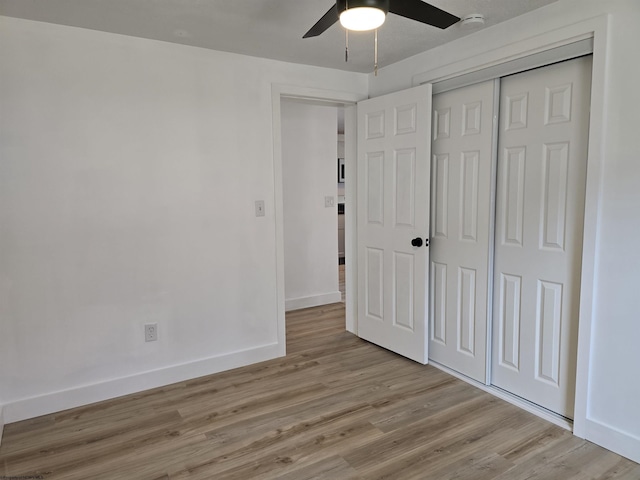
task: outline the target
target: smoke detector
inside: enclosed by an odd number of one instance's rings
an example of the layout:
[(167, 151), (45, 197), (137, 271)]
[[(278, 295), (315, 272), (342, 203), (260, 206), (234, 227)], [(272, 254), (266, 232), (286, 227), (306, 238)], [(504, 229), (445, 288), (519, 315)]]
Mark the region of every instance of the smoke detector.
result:
[(461, 19), (460, 24), (463, 28), (467, 29), (478, 28), (484, 25), (485, 21), (484, 15), (476, 13), (474, 14), (470, 14), (465, 16)]

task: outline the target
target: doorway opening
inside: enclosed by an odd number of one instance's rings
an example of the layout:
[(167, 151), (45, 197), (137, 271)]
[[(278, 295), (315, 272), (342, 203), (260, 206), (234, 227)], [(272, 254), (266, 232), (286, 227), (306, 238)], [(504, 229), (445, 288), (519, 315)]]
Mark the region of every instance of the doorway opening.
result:
[(285, 279), (285, 306), (287, 311), (341, 302), (341, 295), (338, 286), (338, 198), (337, 177), (338, 139), (338, 109), (336, 105), (318, 103), (302, 99), (281, 99), (283, 183), (284, 267)]
[(337, 107), (337, 132), (338, 136), (337, 149), (337, 200), (338, 244), (338, 262), (339, 276), (338, 274), (339, 290), (341, 293), (341, 302), (345, 304), (346, 296), (346, 285), (345, 280), (346, 262), (345, 239), (345, 232), (346, 214), (345, 210), (346, 196), (345, 180), (346, 176), (344, 128), (344, 107)]
[[(333, 107), (333, 151), (328, 171), (329, 178), (326, 189), (315, 193), (314, 201), (321, 215), (325, 213), (333, 215), (333, 229), (327, 232), (335, 246), (327, 266), (333, 269), (334, 274), (331, 278), (335, 286), (327, 292), (300, 296), (302, 302), (316, 301), (315, 305), (321, 305), (341, 302), (342, 294), (339, 289), (337, 214), (338, 195), (337, 186), (337, 146), (338, 124), (337, 109), (344, 110), (344, 131), (343, 135), (344, 147), (344, 188), (345, 194), (355, 194), (355, 164), (349, 160), (355, 159), (356, 149), (355, 143), (356, 125), (355, 104), (365, 96), (351, 93), (281, 85), (273, 85), (272, 90), (275, 190), (276, 244), (278, 307), (278, 340), (283, 356), (286, 352), (286, 338), (285, 311), (294, 309), (314, 306), (313, 302), (301, 305), (287, 300), (287, 294), (292, 297), (286, 287), (285, 264), (287, 257), (285, 246), (285, 228), (293, 232), (293, 244), (304, 254), (304, 258), (312, 264), (317, 253), (313, 245), (304, 245), (297, 227), (308, 228), (308, 219), (287, 224), (285, 213), (285, 202), (290, 205), (289, 201), (285, 198), (286, 182), (291, 173), (284, 161), (284, 123), (283, 108), (284, 102), (295, 100), (294, 105), (308, 107)], [(344, 254), (345, 258), (344, 287), (346, 299), (344, 305), (346, 330), (355, 333), (356, 266), (355, 217), (350, 211), (351, 207), (347, 201), (345, 196)], [(306, 274), (312, 281), (318, 272), (314, 267), (306, 270)]]

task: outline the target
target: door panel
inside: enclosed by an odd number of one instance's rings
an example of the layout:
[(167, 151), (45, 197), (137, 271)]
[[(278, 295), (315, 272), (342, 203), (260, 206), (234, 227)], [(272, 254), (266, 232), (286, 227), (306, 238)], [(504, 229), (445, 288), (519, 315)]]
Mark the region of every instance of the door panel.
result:
[(415, 182), (415, 149), (405, 149), (394, 152), (395, 172), (395, 189), (396, 197), (394, 213), (395, 213), (395, 227), (415, 227)]
[(425, 85), (404, 91), (360, 102), (358, 108), (358, 246), (359, 263), (358, 283), (363, 286), (358, 301), (358, 336), (421, 363), (427, 363), (427, 279), (428, 247), (412, 247), (411, 240), (417, 237), (423, 240), (428, 236), (430, 187), (429, 159), (430, 155), (431, 85)]
[(457, 326), (458, 330), (458, 343), (457, 347), (460, 352), (468, 354), (475, 357), (475, 330), (476, 322), (475, 318), (476, 306), (476, 270), (460, 267), (458, 276), (459, 282), (458, 286), (459, 298)]
[(493, 124), (494, 82), (491, 81), (435, 95), (433, 103), (433, 131), (431, 241), (430, 342), (429, 346), (431, 359), (481, 382), (486, 382), (486, 370), (488, 267), (490, 243), (490, 197)]
[(369, 224), (373, 224), (384, 225), (384, 211), (383, 207), (384, 203), (384, 166), (383, 164), (384, 156), (382, 152), (367, 152), (366, 159), (366, 164), (367, 178), (366, 187), (367, 201), (366, 205), (367, 209), (367, 219)]
[[(526, 147), (506, 147), (504, 151), (502, 166), (502, 196), (504, 199), (504, 205), (499, 211), (502, 216), (502, 245), (509, 245), (522, 246), (523, 222), (524, 215), (525, 165)], [(497, 221), (498, 229), (501, 222)]]
[(369, 318), (382, 321), (384, 308), (384, 264), (383, 260), (384, 256), (384, 250), (377, 248), (371, 248), (369, 246), (366, 250), (366, 273), (365, 280), (366, 302), (366, 314)]
[(501, 83), (501, 111), (496, 209), (496, 222), (493, 360), (492, 384), (564, 416), (573, 418), (578, 317), (588, 133), (591, 57), (585, 57), (504, 78)]
[(520, 367), (520, 336), (521, 314), (521, 292), (522, 278), (519, 276), (501, 273), (500, 278), (500, 299), (499, 312), (501, 321), (498, 329), (499, 339), (499, 344), (498, 348), (499, 356), (499, 365), (508, 369), (518, 372)]

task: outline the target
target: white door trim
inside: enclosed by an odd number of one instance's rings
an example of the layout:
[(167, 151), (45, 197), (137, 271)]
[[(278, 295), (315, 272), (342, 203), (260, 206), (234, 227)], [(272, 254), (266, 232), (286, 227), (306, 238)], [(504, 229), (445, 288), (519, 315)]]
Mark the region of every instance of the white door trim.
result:
[(486, 349), (487, 355), (485, 359), (486, 367), (485, 385), (490, 387), (491, 383), (493, 348), (493, 304), (494, 286), (495, 244), (496, 209), (497, 189), (497, 178), (498, 172), (497, 168), (499, 133), (500, 89), (500, 78), (494, 79), (492, 131), (491, 162), (490, 208), (489, 227), (489, 247), (488, 251), (487, 288), (487, 292), (488, 298), (486, 316), (487, 320), (486, 345)]
[[(573, 434), (583, 438), (595, 429), (589, 427), (594, 421), (588, 419), (589, 378), (591, 358), (591, 340), (595, 302), (594, 292), (597, 279), (597, 266), (596, 257), (598, 242), (597, 227), (600, 222), (605, 138), (603, 121), (608, 102), (606, 86), (608, 74), (607, 69), (607, 50), (609, 30), (609, 15), (605, 14), (510, 44), (500, 48), (413, 76), (413, 86), (426, 82), (435, 83), (555, 48), (577, 42), (589, 38), (593, 38), (593, 60), (589, 140), (582, 266), (578, 351), (575, 412)], [(616, 446), (600, 434), (594, 441), (614, 449)]]
[(367, 98), (366, 95), (349, 92), (328, 90), (273, 83), (272, 88), (272, 129), (273, 151), (274, 191), (273, 205), (275, 221), (277, 311), (277, 325), (278, 351), (283, 357), (286, 353), (285, 316), (284, 233), (283, 188), (281, 106), (281, 98), (293, 98), (337, 105), (345, 107), (345, 159), (353, 159), (346, 162), (345, 190), (349, 193), (350, 201), (346, 203), (345, 248), (348, 275), (345, 280), (347, 292), (346, 303), (346, 324), (347, 330), (355, 333), (357, 313), (357, 243), (355, 237), (356, 228), (355, 207), (356, 179), (355, 163), (356, 155), (356, 136), (357, 130), (355, 110), (355, 104), (359, 101)]
[[(551, 52), (550, 56), (543, 62), (538, 61), (533, 65), (523, 67), (521, 71), (568, 59), (562, 52), (560, 48), (573, 44), (577, 44), (585, 40), (593, 39), (593, 51), (597, 50), (596, 37), (601, 41), (606, 41), (607, 26), (609, 22), (609, 15), (602, 15), (528, 38), (511, 43), (495, 49), (417, 74), (412, 77), (412, 87), (425, 83), (432, 83), (436, 92), (440, 88), (439, 83), (490, 68), (495, 68), (527, 57), (538, 56), (542, 58), (543, 52)], [(518, 71), (510, 71), (499, 75), (518, 73)], [(588, 54), (590, 51), (580, 51), (578, 55)]]
[[(571, 43), (521, 57), (457, 76), (441, 80), (434, 86), (434, 93), (440, 93), (489, 80), (503, 77), (567, 60), (593, 53), (593, 36), (589, 35), (588, 38)], [(420, 77), (416, 76), (413, 81)]]

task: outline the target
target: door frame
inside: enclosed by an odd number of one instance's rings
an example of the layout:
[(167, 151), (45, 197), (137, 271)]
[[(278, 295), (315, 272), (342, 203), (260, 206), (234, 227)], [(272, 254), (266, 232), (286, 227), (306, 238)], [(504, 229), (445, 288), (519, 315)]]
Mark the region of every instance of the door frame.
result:
[(288, 98), (344, 107), (345, 114), (345, 193), (350, 197), (345, 204), (345, 242), (346, 276), (345, 280), (346, 294), (346, 330), (357, 334), (357, 249), (356, 226), (356, 138), (357, 134), (356, 103), (367, 98), (366, 95), (349, 92), (329, 90), (274, 83), (272, 87), (272, 125), (273, 147), (274, 200), (276, 255), (277, 335), (280, 356), (286, 355), (285, 295), (284, 256), (284, 225), (282, 141), (281, 99)]
[(412, 80), (413, 86), (426, 83), (436, 84), (466, 75), (477, 74), (513, 61), (534, 55), (547, 56), (538, 67), (564, 60), (553, 53), (555, 49), (589, 39), (593, 40), (593, 56), (588, 151), (582, 262), (580, 287), (579, 328), (573, 434), (584, 439), (593, 430), (588, 419), (589, 374), (591, 359), (591, 342), (595, 304), (594, 294), (596, 283), (598, 240), (597, 232), (600, 219), (604, 163), (604, 130), (603, 119), (608, 101), (605, 88), (607, 79), (607, 52), (609, 29), (609, 15), (605, 14), (501, 47), (487, 52), (415, 75)]

